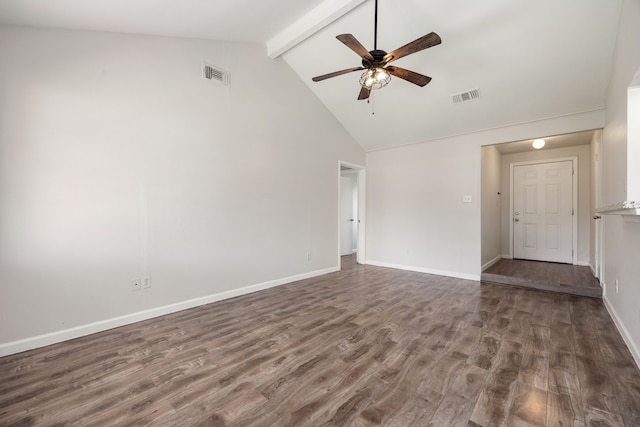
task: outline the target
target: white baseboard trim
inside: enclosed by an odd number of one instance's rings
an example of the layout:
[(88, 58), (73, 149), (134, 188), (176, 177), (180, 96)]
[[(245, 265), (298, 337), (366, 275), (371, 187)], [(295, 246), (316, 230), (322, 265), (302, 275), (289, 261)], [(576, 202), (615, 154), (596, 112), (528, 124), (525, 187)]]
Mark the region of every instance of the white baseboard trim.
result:
[(482, 266), (481, 271), (484, 271), (499, 261), (503, 258), (501, 255), (499, 255), (497, 256)]
[(608, 300), (605, 292), (603, 300), (605, 306), (627, 346), (629, 349), (639, 369), (640, 369), (640, 350), (636, 344), (631, 338), (631, 336), (619, 317), (615, 310)]
[(447, 271), (441, 270), (429, 269), (420, 267), (403, 265), (389, 263), (369, 260), (367, 260), (365, 264), (382, 267), (418, 272), (442, 276), (464, 279), (476, 281), (480, 281), (480, 275), (471, 274)]
[(501, 257), (503, 259), (513, 259), (511, 255), (509, 254), (502, 254)]
[(28, 338), (6, 343), (0, 343), (0, 357), (9, 355), (57, 343), (126, 325), (211, 303), (294, 282), (338, 271), (341, 267), (331, 267), (323, 269), (248, 286), (180, 302), (104, 320)]

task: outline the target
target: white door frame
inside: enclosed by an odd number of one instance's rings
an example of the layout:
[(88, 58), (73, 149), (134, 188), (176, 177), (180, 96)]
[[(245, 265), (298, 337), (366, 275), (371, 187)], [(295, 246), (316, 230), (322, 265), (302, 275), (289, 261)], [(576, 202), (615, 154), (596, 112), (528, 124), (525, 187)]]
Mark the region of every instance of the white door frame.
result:
[[(594, 246), (593, 275), (600, 280), (601, 287), (603, 282), (602, 265), (602, 250), (603, 246), (602, 241), (604, 220), (601, 215), (597, 215), (594, 210), (594, 215), (593, 219), (595, 222), (594, 242), (590, 242)], [(603, 161), (602, 156), (603, 152), (602, 147), (602, 133), (600, 130), (597, 140), (591, 142), (596, 146), (595, 152), (596, 156), (595, 163), (595, 170), (591, 172), (595, 174), (595, 178), (591, 181), (596, 188), (591, 189), (595, 199), (592, 205), (597, 208), (602, 206), (602, 169)]]
[(513, 259), (514, 249), (513, 245), (514, 233), (514, 167), (536, 164), (552, 163), (564, 161), (572, 161), (573, 168), (572, 183), (573, 187), (572, 192), (572, 202), (573, 214), (572, 219), (573, 233), (573, 239), (572, 264), (577, 266), (578, 238), (578, 160), (577, 156), (570, 157), (547, 159), (510, 163), (510, 192), (509, 231), (509, 256)]
[(339, 161), (337, 170), (338, 178), (338, 205), (337, 216), (338, 220), (337, 241), (337, 265), (340, 266), (341, 248), (340, 244), (341, 234), (341, 227), (342, 225), (340, 220), (341, 216), (340, 203), (340, 179), (342, 166), (352, 169), (357, 170), (356, 174), (358, 198), (358, 208), (357, 229), (358, 235), (356, 259), (358, 264), (366, 264), (365, 246), (366, 240), (365, 232), (366, 226), (366, 216), (365, 212), (366, 208), (366, 201), (365, 197), (366, 193), (366, 174), (364, 166), (342, 161)]

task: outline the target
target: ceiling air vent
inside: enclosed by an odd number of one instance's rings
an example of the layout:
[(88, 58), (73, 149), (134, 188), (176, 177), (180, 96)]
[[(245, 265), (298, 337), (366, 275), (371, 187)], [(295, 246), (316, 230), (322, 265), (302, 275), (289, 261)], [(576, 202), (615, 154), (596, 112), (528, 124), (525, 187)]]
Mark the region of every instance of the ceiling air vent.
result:
[(469, 101), (480, 98), (480, 93), (479, 89), (473, 89), (468, 91), (453, 95), (452, 94), (452, 99), (454, 103), (458, 103), (462, 102)]
[(203, 79), (217, 81), (226, 85), (228, 84), (229, 78), (228, 72), (218, 67), (216, 67), (207, 63), (203, 62), (202, 65), (202, 75)]

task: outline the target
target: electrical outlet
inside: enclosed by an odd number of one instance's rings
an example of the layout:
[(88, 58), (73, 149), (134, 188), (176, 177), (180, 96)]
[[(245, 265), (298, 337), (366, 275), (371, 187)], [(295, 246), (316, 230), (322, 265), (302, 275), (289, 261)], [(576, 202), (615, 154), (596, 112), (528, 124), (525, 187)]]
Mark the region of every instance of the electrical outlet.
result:
[(142, 286), (141, 287), (141, 282), (140, 278), (133, 278), (131, 281), (131, 290), (133, 291), (137, 291), (141, 290)]
[(311, 259), (311, 252), (307, 252), (307, 261), (310, 261)]
[(463, 202), (466, 203), (471, 203), (472, 201), (472, 196), (470, 195), (464, 195), (463, 198)]
[(615, 281), (615, 289), (617, 295), (619, 291), (619, 282), (617, 278)]
[(143, 289), (147, 289), (151, 287), (151, 280), (150, 276), (144, 276), (146, 277), (142, 277), (142, 287)]

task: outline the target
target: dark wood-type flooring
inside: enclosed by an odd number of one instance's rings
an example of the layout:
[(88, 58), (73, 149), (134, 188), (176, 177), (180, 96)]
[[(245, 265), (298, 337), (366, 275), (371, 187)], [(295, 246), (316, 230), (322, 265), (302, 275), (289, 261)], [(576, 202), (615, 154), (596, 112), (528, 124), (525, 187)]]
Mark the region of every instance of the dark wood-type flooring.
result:
[(602, 291), (598, 279), (593, 276), (590, 267), (557, 263), (510, 259), (502, 259), (482, 272), (481, 279), (484, 281), (505, 284), (581, 296), (602, 298)]
[(0, 426), (35, 425), (274, 426), (640, 426), (640, 372), (600, 300), (355, 264), (350, 256), (342, 271), (219, 302), (0, 359)]

